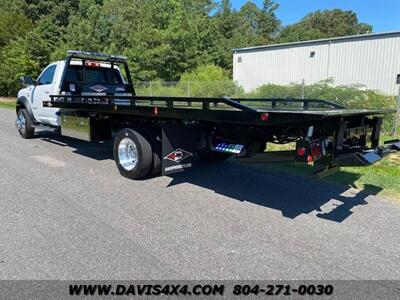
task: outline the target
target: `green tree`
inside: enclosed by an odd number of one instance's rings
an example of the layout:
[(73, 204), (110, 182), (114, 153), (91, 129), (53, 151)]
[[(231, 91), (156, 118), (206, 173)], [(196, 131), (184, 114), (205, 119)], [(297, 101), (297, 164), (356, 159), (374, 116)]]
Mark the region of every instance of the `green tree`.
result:
[(364, 23), (359, 23), (357, 16), (353, 11), (345, 11), (338, 9), (334, 9), (332, 10), (317, 11), (307, 15), (299, 22), (284, 28), (281, 33), (279, 38), (279, 42), (291, 42), (308, 40), (343, 36), (363, 34), (372, 32), (372, 26)]
[(267, 44), (271, 42), (276, 34), (279, 27), (280, 23), (275, 14), (275, 11), (279, 6), (271, 0), (264, 0), (262, 9), (260, 9), (251, 1), (246, 2), (239, 11), (238, 16), (239, 25), (236, 29), (236, 34), (241, 36), (243, 42), (246, 46), (250, 44), (255, 46), (258, 45)]
[(15, 95), (20, 87), (18, 83), (20, 76), (25, 75), (37, 76), (40, 69), (39, 63), (33, 57), (27, 46), (26, 41), (19, 37), (18, 39), (11, 41), (8, 45), (4, 47), (0, 53), (1, 66), (0, 69), (0, 95), (10, 96), (11, 95)]
[(58, 25), (62, 24), (64, 26), (68, 25), (68, 20), (71, 14), (77, 10), (79, 4), (79, 0), (24, 0), (20, 5), (24, 12), (27, 17), (34, 22), (37, 22), (44, 17), (51, 16), (55, 19), (54, 20)]
[[(74, 10), (72, 5), (75, 1), (25, 1), (19, 0), (11, 3), (6, 7), (7, 11), (3, 15), (12, 17), (10, 18), (3, 18), (0, 22), (5, 24), (12, 22), (13, 26), (9, 26), (7, 34), (0, 34), (3, 45), (7, 43), (0, 51), (0, 55), (2, 63), (0, 66), (0, 95), (15, 95), (19, 87), (18, 81), (20, 76), (25, 75), (37, 76), (44, 66), (50, 62), (51, 55), (60, 45), (61, 39), (65, 32), (65, 26), (68, 22), (70, 12)], [(0, 0), (4, 3), (9, 2), (8, 0)], [(8, 27), (1, 26), (1, 30)], [(31, 15), (30, 12), (34, 13), (37, 15)]]
[(232, 49), (253, 46), (263, 45), (271, 43), (275, 38), (278, 32), (280, 26), (280, 22), (275, 13), (279, 5), (271, 0), (264, 0), (262, 9), (260, 8), (251, 1), (246, 2), (238, 12), (231, 8), (231, 4), (229, 0), (223, 0), (220, 4), (213, 20), (217, 29), (215, 37), (217, 41), (214, 51), (213, 62), (228, 70), (232, 70)]
[[(0, 53), (2, 60), (0, 67), (0, 94), (15, 93), (18, 86), (17, 81), (20, 74), (35, 75), (51, 61), (64, 58), (66, 49), (88, 50), (127, 55), (134, 81), (162, 80), (178, 81), (181, 77), (185, 78), (200, 66), (213, 66), (225, 69), (224, 78), (231, 76), (232, 64), (232, 49), (273, 43), (364, 33), (372, 30), (371, 26), (359, 23), (354, 13), (337, 10), (317, 12), (308, 15), (298, 23), (284, 28), (279, 38), (280, 21), (275, 14), (279, 6), (272, 0), (264, 0), (261, 8), (249, 0), (238, 10), (232, 9), (230, 0), (37, 0), (0, 0)], [(207, 67), (207, 72), (214, 74), (215, 69)]]
[[(112, 38), (111, 34), (112, 20), (111, 16), (105, 13), (102, 6), (98, 4), (95, 0), (81, 0), (77, 11), (71, 15), (62, 40), (61, 45), (58, 50), (73, 49), (102, 52), (111, 42)], [(57, 51), (55, 57), (65, 56), (65, 52)]]
[(207, 0), (196, 1), (180, 0), (168, 0), (162, 1), (150, 0), (138, 6), (131, 5), (130, 10), (137, 13), (133, 16), (127, 16), (131, 23), (117, 17), (112, 33), (116, 31), (114, 27), (119, 29), (118, 35), (123, 37), (124, 44), (111, 43), (113, 49), (121, 50), (129, 59), (133, 77), (137, 80), (152, 80), (158, 78), (169, 80), (178, 80), (182, 73), (210, 60), (208, 51), (214, 42), (212, 38), (212, 29), (210, 25), (210, 12), (213, 6), (211, 1)]
[(0, 6), (4, 11), (20, 13), (20, 14), (24, 14), (26, 6), (26, 4), (25, 0), (0, 0)]
[(21, 36), (32, 30), (33, 26), (31, 22), (22, 14), (12, 10), (6, 10), (2, 8), (0, 11), (1, 18), (0, 19), (0, 48), (5, 46), (9, 41)]

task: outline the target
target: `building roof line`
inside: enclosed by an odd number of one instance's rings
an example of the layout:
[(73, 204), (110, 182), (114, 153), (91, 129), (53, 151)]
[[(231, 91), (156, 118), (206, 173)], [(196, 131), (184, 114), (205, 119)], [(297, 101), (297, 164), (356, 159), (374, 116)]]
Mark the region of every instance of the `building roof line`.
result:
[(339, 37), (319, 39), (315, 40), (311, 40), (294, 42), (277, 44), (266, 45), (250, 47), (242, 48), (238, 48), (231, 50), (234, 52), (243, 52), (256, 50), (260, 50), (272, 48), (282, 47), (282, 48), (286, 47), (304, 45), (311, 44), (326, 43), (343, 40), (359, 39), (363, 39), (371, 37), (390, 36), (400, 36), (400, 31), (390, 31), (392, 32), (387, 32), (367, 34), (356, 35)]

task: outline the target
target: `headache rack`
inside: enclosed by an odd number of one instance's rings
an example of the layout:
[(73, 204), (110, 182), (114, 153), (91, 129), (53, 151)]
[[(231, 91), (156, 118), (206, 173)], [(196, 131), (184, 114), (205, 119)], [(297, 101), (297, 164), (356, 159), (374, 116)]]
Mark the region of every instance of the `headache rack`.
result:
[(67, 53), (71, 58), (84, 59), (86, 58), (91, 59), (101, 60), (110, 62), (114, 61), (115, 62), (123, 62), (127, 61), (127, 57), (123, 56), (109, 54), (93, 52), (89, 51), (73, 50), (68, 50)]

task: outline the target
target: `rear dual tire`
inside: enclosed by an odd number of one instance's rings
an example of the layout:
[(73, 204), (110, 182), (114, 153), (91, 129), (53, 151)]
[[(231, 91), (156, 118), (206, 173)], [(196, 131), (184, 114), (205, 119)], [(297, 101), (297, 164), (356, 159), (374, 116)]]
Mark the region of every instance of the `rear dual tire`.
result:
[(127, 128), (119, 131), (115, 139), (113, 149), (114, 159), (121, 175), (130, 179), (140, 179), (149, 175), (154, 168), (154, 157), (152, 147), (148, 140), (140, 133), (131, 129)]
[[(157, 139), (147, 130), (143, 129), (139, 132), (129, 128), (125, 128), (118, 132), (115, 139), (113, 148), (114, 160), (121, 175), (127, 178), (135, 180), (144, 178), (149, 176), (156, 175), (161, 173), (161, 150), (160, 145), (157, 144)], [(202, 160), (213, 162), (225, 160), (233, 155), (230, 153), (225, 153), (210, 151), (205, 151), (197, 153)]]

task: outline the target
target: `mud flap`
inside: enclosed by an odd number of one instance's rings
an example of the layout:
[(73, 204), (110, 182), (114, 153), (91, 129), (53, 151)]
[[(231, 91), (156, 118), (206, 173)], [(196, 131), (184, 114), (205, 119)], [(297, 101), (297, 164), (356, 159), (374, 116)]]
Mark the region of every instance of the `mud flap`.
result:
[(188, 168), (192, 167), (192, 164), (195, 158), (195, 154), (196, 138), (195, 133), (192, 129), (181, 122), (165, 121), (162, 126), (162, 174), (165, 175), (181, 172)]

